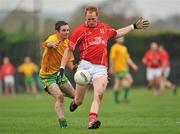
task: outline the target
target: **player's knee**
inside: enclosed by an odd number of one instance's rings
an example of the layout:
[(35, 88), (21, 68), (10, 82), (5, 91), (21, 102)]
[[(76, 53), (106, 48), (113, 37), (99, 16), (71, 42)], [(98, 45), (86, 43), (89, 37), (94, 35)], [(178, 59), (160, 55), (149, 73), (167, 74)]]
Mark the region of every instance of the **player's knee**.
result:
[(75, 102), (77, 105), (81, 105), (83, 101), (82, 99), (76, 99)]
[(129, 87), (130, 86), (130, 82), (128, 80), (124, 79), (123, 81), (122, 79), (122, 83), (123, 87)]
[(59, 94), (56, 96), (56, 100), (62, 103), (64, 102), (64, 98), (63, 94)]
[(132, 79), (130, 79), (129, 82), (130, 86), (133, 84), (134, 80)]
[(101, 101), (103, 97), (103, 93), (101, 92), (96, 95), (96, 99), (99, 101)]
[(103, 97), (103, 93), (102, 93), (98, 95), (98, 96), (101, 101)]

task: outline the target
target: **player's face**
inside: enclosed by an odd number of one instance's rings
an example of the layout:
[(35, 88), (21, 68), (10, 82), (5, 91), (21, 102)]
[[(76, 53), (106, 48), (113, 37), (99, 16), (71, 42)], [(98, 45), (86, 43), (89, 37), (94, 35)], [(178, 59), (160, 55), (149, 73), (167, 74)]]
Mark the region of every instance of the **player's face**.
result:
[(9, 58), (5, 57), (3, 62), (6, 64), (9, 63)]
[(61, 39), (67, 39), (69, 35), (69, 26), (68, 25), (64, 25), (63, 27), (62, 25), (57, 33)]
[(159, 51), (158, 50), (158, 44), (154, 42), (152, 43), (151, 44), (151, 50), (155, 52)]
[(98, 15), (97, 17), (96, 12), (93, 12), (87, 11), (86, 16), (86, 20), (89, 27), (96, 27), (97, 25), (98, 19)]

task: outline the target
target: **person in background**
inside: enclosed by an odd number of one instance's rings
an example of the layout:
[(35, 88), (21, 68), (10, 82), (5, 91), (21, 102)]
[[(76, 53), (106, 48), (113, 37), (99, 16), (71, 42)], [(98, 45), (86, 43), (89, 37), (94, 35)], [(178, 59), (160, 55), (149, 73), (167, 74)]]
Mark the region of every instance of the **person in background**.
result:
[(171, 70), (169, 55), (167, 51), (165, 49), (163, 45), (159, 45), (159, 50), (162, 62), (162, 73), (161, 82), (161, 86), (159, 94), (162, 95), (163, 95), (164, 90), (166, 87), (172, 90), (174, 95), (176, 95), (176, 85), (174, 84), (170, 81), (168, 79), (170, 72), (170, 68)]
[(120, 91), (120, 89), (124, 89), (124, 99), (122, 102), (128, 103), (129, 102), (128, 99), (129, 90), (133, 82), (133, 79), (129, 71), (129, 66), (132, 67), (133, 70), (136, 71), (138, 70), (138, 67), (133, 61), (130, 57), (126, 46), (122, 44), (124, 43), (124, 37), (121, 37), (116, 39), (116, 43), (112, 46), (110, 53), (110, 69), (109, 69), (111, 74), (115, 74), (114, 92), (114, 95), (115, 103), (120, 103), (119, 95)]
[(1, 67), (1, 74), (3, 78), (4, 84), (4, 91), (6, 95), (10, 95), (14, 96), (16, 95), (15, 86), (15, 78), (14, 80), (15, 69), (14, 65), (12, 63), (11, 64), (9, 59), (8, 57), (4, 57), (2, 66)]
[(24, 80), (27, 94), (28, 93), (36, 93), (37, 91), (37, 89), (35, 79), (33, 75), (33, 74), (38, 72), (38, 66), (34, 63), (32, 62), (30, 57), (28, 56), (27, 55), (24, 59), (24, 63), (19, 66), (18, 69), (19, 72), (24, 74)]
[(162, 62), (160, 53), (159, 52), (159, 47), (157, 43), (156, 42), (152, 42), (150, 45), (150, 50), (147, 51), (143, 57), (142, 62), (147, 68), (146, 72), (146, 76), (148, 81), (148, 87), (149, 89), (153, 88), (154, 90), (153, 95), (158, 95), (158, 91), (156, 91), (160, 89), (161, 73), (162, 75), (161, 66)]

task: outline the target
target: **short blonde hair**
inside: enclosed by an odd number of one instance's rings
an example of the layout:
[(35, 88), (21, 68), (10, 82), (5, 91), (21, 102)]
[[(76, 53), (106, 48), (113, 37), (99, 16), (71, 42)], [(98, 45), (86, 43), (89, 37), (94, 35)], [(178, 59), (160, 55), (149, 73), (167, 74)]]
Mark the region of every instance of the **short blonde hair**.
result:
[(95, 6), (89, 6), (85, 8), (85, 13), (84, 11), (85, 15), (86, 15), (89, 10), (91, 12), (89, 13), (96, 12), (97, 17), (99, 15), (98, 8)]

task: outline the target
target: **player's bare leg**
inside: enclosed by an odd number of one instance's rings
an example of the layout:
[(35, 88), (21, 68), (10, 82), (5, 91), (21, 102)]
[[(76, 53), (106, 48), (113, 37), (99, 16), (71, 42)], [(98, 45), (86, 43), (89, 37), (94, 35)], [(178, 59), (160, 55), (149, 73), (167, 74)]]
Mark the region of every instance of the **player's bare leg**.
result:
[(163, 93), (163, 91), (162, 93), (160, 87), (161, 89), (161, 83), (162, 79), (161, 76), (156, 76), (155, 79), (156, 90), (158, 90), (158, 94), (156, 95), (162, 95)]
[(9, 95), (10, 93), (9, 88), (9, 84), (5, 84), (5, 95)]
[(14, 96), (16, 95), (16, 93), (15, 89), (14, 84), (9, 84), (9, 87), (11, 95)]
[(155, 87), (154, 80), (148, 80), (148, 89), (150, 90), (154, 88)]
[(48, 92), (55, 98), (55, 111), (58, 117), (60, 126), (61, 128), (65, 128), (67, 127), (67, 123), (64, 116), (64, 108), (63, 106), (64, 98), (63, 94), (59, 88), (60, 87), (56, 84), (55, 83), (51, 84), (48, 88)]
[(73, 87), (69, 81), (68, 82), (64, 84), (60, 87), (64, 94), (64, 96), (71, 97), (69, 98), (74, 98), (75, 92), (74, 88)]
[(107, 76), (103, 76), (98, 78), (97, 78), (93, 80), (94, 92), (94, 96), (90, 111), (89, 118), (88, 129), (95, 129), (99, 128), (101, 123), (99, 122), (101, 121), (97, 120), (97, 117), (99, 112), (100, 106), (103, 96), (105, 90), (107, 85)]
[(160, 94), (164, 94), (163, 93), (166, 87), (172, 90), (173, 90), (173, 93), (175, 96), (177, 91), (176, 90), (176, 85), (171, 82), (168, 80), (166, 79), (168, 78), (162, 77), (161, 79), (160, 90)]
[(86, 91), (88, 87), (88, 85), (81, 86), (81, 85), (76, 84), (75, 97), (73, 101), (71, 102), (70, 107), (70, 111), (73, 112), (74, 112), (79, 105), (81, 105), (84, 99)]
[(26, 84), (25, 86), (26, 90), (26, 93), (30, 93), (31, 92), (31, 88), (30, 85)]
[(159, 87), (157, 87), (157, 82), (156, 78), (151, 79), (153, 80), (148, 80), (148, 89), (152, 89), (154, 97), (155, 96), (159, 95), (158, 94), (157, 90), (158, 90)]
[(173, 94), (176, 95), (177, 93), (177, 89), (175, 84), (166, 79), (165, 80), (165, 86), (170, 89), (173, 90)]
[(33, 84), (31, 84), (31, 92), (33, 93), (37, 93), (37, 88), (35, 83)]
[(161, 96), (164, 92), (166, 84), (165, 85), (166, 81), (164, 76), (161, 76), (160, 87), (159, 93)]

